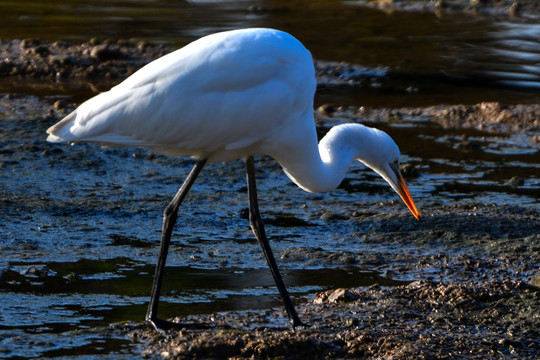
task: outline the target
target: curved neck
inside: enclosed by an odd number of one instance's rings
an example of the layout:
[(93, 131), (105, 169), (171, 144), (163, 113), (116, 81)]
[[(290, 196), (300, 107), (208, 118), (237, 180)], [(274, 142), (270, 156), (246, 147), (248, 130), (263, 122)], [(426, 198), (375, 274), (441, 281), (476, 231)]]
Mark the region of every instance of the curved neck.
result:
[(352, 161), (365, 151), (367, 144), (363, 141), (358, 141), (358, 134), (361, 138), (365, 138), (364, 133), (369, 130), (364, 126), (356, 124), (346, 124), (333, 127), (320, 142), (319, 144), (311, 144), (311, 146), (304, 144), (300, 156), (293, 156), (289, 153), (285, 159), (281, 158), (277, 159), (284, 169), (287, 176), (303, 189), (310, 192), (323, 192), (332, 190), (338, 187), (342, 181)]

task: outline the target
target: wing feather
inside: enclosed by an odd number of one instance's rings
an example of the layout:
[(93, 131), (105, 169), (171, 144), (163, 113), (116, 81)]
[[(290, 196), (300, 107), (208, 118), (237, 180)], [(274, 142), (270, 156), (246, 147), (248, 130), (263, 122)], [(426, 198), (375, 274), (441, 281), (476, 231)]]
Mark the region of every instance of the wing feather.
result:
[[(147, 65), (117, 86), (87, 101), (72, 113), (48, 130), (50, 141), (88, 141), (107, 144), (130, 145), (174, 149), (179, 154), (210, 154), (222, 151), (234, 151), (251, 146), (266, 139), (293, 116), (311, 107), (315, 86), (315, 79), (311, 55), (298, 41), (288, 34), (268, 29), (254, 29), (247, 31), (234, 31), (215, 34), (196, 41)], [(305, 78), (312, 78), (312, 82), (306, 83)]]

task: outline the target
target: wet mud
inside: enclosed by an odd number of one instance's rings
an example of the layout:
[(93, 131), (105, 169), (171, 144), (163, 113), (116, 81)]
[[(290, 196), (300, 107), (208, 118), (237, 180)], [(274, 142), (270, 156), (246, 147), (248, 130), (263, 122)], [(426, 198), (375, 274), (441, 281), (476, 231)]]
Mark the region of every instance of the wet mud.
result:
[(95, 91), (103, 91), (127, 77), (147, 63), (174, 50), (170, 47), (163, 45), (149, 44), (143, 41), (135, 43), (122, 40), (112, 40), (102, 41), (94, 39), (82, 44), (72, 44), (67, 42), (59, 41), (52, 43), (35, 39), (15, 39), (11, 40), (0, 40), (0, 56), (3, 60), (0, 64), (0, 76), (3, 80), (2, 87), (16, 89), (22, 80), (26, 83), (31, 79), (34, 87), (39, 88), (73, 84), (79, 87), (85, 81), (85, 86)]
[[(346, 198), (336, 197), (332, 210), (325, 209), (324, 198), (313, 198), (306, 201), (300, 218), (266, 214), (267, 224), (289, 229), (281, 236), (288, 237), (293, 227), (305, 227), (304, 234), (313, 234), (349, 241), (366, 251), (341, 250), (315, 246), (277, 246), (280, 266), (357, 267), (375, 270), (387, 277), (408, 283), (392, 287), (376, 286), (328, 290), (307, 298), (296, 299), (297, 311), (307, 326), (292, 330), (281, 307), (263, 310), (221, 312), (205, 315), (191, 315), (173, 320), (185, 323), (207, 323), (208, 329), (171, 330), (164, 334), (158, 333), (143, 323), (116, 323), (113, 328), (140, 345), (143, 356), (171, 358), (397, 358), (401, 359), (506, 358), (537, 359), (540, 352), (540, 213), (539, 207), (482, 201), (449, 201), (434, 197), (419, 201), (421, 221), (412, 220), (397, 200), (364, 202), (349, 206)], [(41, 225), (40, 231), (46, 234), (68, 225), (73, 215), (106, 214), (99, 224), (81, 225), (81, 232), (88, 232), (92, 226), (118, 228), (122, 218), (153, 212), (157, 214), (179, 180), (171, 177), (158, 177), (154, 170), (144, 170), (144, 180), (164, 183), (168, 188), (162, 195), (142, 194), (125, 187), (109, 187), (103, 158), (86, 156), (96, 148), (80, 147), (69, 155), (64, 147), (44, 143), (44, 130), (77, 106), (60, 98), (40, 99), (32, 96), (7, 94), (0, 97), (1, 171), (7, 174), (15, 168), (33, 164), (25, 170), (28, 176), (39, 174), (43, 166), (54, 169), (58, 162), (67, 163), (65, 171), (84, 170), (104, 179), (80, 194), (51, 185), (46, 191), (25, 198), (7, 186), (0, 194), (0, 204), (4, 225), (14, 220), (34, 222), (39, 212), (48, 212), (56, 224)], [(50, 43), (30, 39), (5, 41), (0, 44), (0, 77), (8, 82), (31, 80), (44, 86), (86, 81), (95, 89), (104, 89), (129, 75), (144, 64), (172, 50), (166, 46), (118, 41), (100, 42), (96, 40), (84, 44)], [(446, 128), (473, 129), (502, 134), (521, 134), (531, 149), (537, 149), (540, 142), (540, 105), (507, 105), (496, 103), (483, 103), (474, 105), (443, 105), (419, 108), (381, 109), (342, 107), (325, 104), (316, 109), (317, 124), (324, 128), (343, 121), (378, 123), (432, 123)], [(130, 244), (144, 256), (154, 257), (153, 245), (141, 237), (154, 235), (160, 221), (157, 215), (151, 229), (133, 229), (141, 238), (131, 234), (111, 235), (116, 245)], [(319, 83), (328, 85), (355, 82), (344, 70), (347, 66), (317, 61)], [(121, 159), (143, 158), (150, 162), (188, 169), (189, 162), (151, 154), (108, 149), (106, 154)], [(279, 193), (266, 200), (269, 208), (294, 209), (302, 204), (295, 195)], [(211, 172), (210, 182), (237, 181), (238, 164), (231, 169), (220, 167)], [(5, 253), (27, 251), (30, 258), (40, 245), (27, 242), (2, 245)], [(275, 163), (264, 159), (261, 165), (263, 178), (279, 172)], [(130, 197), (125, 206), (103, 200), (97, 194), (104, 193), (117, 198)], [(225, 197), (234, 211), (241, 215), (243, 207), (235, 204), (239, 190)], [(405, 171), (411, 180), (421, 175), (422, 168), (413, 167)], [(211, 194), (195, 195), (195, 201), (213, 202), (214, 189)], [(210, 207), (205, 224), (219, 228)], [(439, 5), (452, 10), (452, 2), (430, 2), (431, 6)], [(385, 2), (383, 6), (406, 6), (407, 2)], [(60, 260), (71, 255), (85, 257), (80, 253), (53, 255)], [(500, 7), (507, 13), (513, 5), (503, 1)], [(53, 204), (54, 197), (61, 197), (64, 208)], [(188, 253), (189, 258), (196, 259), (209, 254)], [(128, 184), (139, 185), (139, 179), (128, 178)], [(238, 237), (251, 237), (247, 230)], [(7, 266), (0, 269), (5, 275), (9, 271)], [(522, 186), (518, 178), (512, 186)], [(477, 12), (485, 2), (478, 2)], [(5, 232), (14, 230), (6, 225)]]
[[(381, 246), (386, 249), (376, 253), (351, 255), (349, 262), (381, 270), (386, 276), (399, 278), (401, 274), (416, 274), (423, 280), (396, 287), (371, 286), (367, 288), (337, 289), (320, 293), (311, 301), (297, 304), (299, 315), (308, 326), (290, 330), (283, 309), (252, 312), (222, 313), (173, 319), (183, 323), (207, 323), (211, 328), (204, 330), (169, 330), (165, 336), (143, 325), (127, 327), (132, 338), (146, 344), (145, 355), (179, 358), (351, 358), (447, 359), (456, 358), (478, 359), (493, 358), (509, 358), (536, 359), (540, 350), (540, 325), (538, 321), (540, 302), (538, 264), (540, 260), (540, 214), (538, 210), (487, 204), (471, 204), (459, 206), (445, 206), (434, 203), (422, 205), (426, 216), (418, 223), (411, 223), (399, 216), (371, 214), (354, 221), (362, 221), (370, 230), (362, 235), (373, 248)], [(281, 257), (317, 257), (316, 263), (332, 263), (337, 254), (329, 252), (309, 255), (299, 250)]]
[(506, 105), (495, 102), (484, 102), (479, 104), (467, 105), (441, 105), (418, 108), (402, 108), (390, 109), (386, 108), (346, 107), (340, 107), (336, 108), (328, 105), (323, 105), (317, 109), (321, 117), (326, 117), (326, 121), (331, 122), (331, 118), (338, 118), (357, 117), (373, 123), (393, 121), (432, 122), (440, 125), (445, 128), (466, 129), (474, 129), (491, 133), (510, 134), (523, 134), (531, 144), (540, 144), (540, 104), (528, 104)]
[(211, 325), (211, 330), (194, 330), (168, 331), (167, 338), (142, 328), (134, 330), (130, 336), (147, 344), (144, 355), (168, 358), (277, 358), (282, 359), (305, 358), (315, 359), (346, 358), (448, 359), (457, 358), (477, 359), (496, 358), (536, 358), (539, 350), (537, 316), (540, 290), (523, 282), (508, 280), (487, 280), (475, 282), (443, 283), (439, 282), (421, 281), (394, 288), (340, 289), (320, 294), (312, 303), (301, 305), (299, 314), (308, 325), (294, 330), (276, 327), (275, 315), (270, 311), (211, 315), (188, 320), (203, 321)]
[[(306, 327), (291, 330), (282, 307), (262, 311), (227, 312), (174, 319), (181, 322), (208, 323), (210, 329), (171, 331), (165, 336), (143, 324), (116, 324), (115, 328), (141, 345), (144, 356), (181, 358), (386, 358), (465, 358), (476, 359), (512, 357), (535, 360), (540, 350), (540, 324), (538, 320), (540, 305), (540, 272), (540, 209), (493, 203), (463, 202), (454, 205), (435, 200), (419, 202), (422, 216), (420, 223), (411, 219), (398, 202), (356, 204), (355, 208), (345, 212), (321, 211), (317, 205), (311, 203), (307, 220), (288, 218), (288, 226), (304, 227), (324, 223), (324, 229), (314, 230), (339, 237), (340, 229), (355, 229), (343, 240), (359, 243), (366, 251), (333, 250), (316, 247), (294, 247), (278, 248), (277, 253), (281, 265), (299, 264), (322, 267), (352, 266), (376, 270), (389, 279), (423, 279), (396, 287), (376, 286), (325, 291), (310, 300), (302, 299), (295, 304)], [(127, 208), (120, 208), (113, 201), (108, 209), (100, 198), (90, 194), (88, 199), (71, 199), (67, 208), (53, 215), (59, 221), (71, 211), (105, 212), (114, 218), (145, 212), (158, 212), (166, 199), (139, 199)], [(40, 116), (43, 129), (70, 109), (70, 105), (60, 108), (32, 97), (4, 96), (0, 102), (2, 118), (14, 118), (22, 113)], [(46, 149), (43, 142), (16, 146), (8, 141), (2, 145), (2, 169), (8, 170), (26, 157), (39, 156), (66, 161), (71, 157), (57, 148)], [(50, 194), (42, 194), (20, 209), (20, 200), (5, 190), (2, 194), (2, 212), (7, 215), (30, 209), (32, 213), (51, 207)], [(82, 154), (74, 156), (74, 162), (84, 162), (76, 166), (99, 172), (101, 165)], [(355, 121), (360, 119), (344, 116), (352, 110), (336, 109), (331, 116), (318, 110), (318, 122), (329, 122), (342, 111), (342, 118)], [(284, 202), (280, 196), (268, 202), (269, 207), (291, 207), (295, 199)], [(527, 122), (518, 126), (507, 124), (510, 131), (522, 131), (535, 128), (535, 123)], [(436, 113), (460, 113), (462, 106), (441, 108)], [(267, 215), (267, 223), (282, 226), (284, 221)], [(423, 114), (430, 113), (432, 109), (413, 109), (401, 112)], [(275, 172), (275, 164), (263, 163), (262, 167)], [(458, 116), (454, 121), (455, 126), (465, 125)], [(32, 253), (36, 249), (28, 244), (27, 252)], [(483, 107), (479, 105), (470, 107), (469, 112)], [(445, 126), (449, 126), (449, 115), (445, 115)], [(16, 130), (3, 128), (12, 135)], [(145, 250), (150, 245), (143, 240)], [(309, 234), (313, 226), (303, 232)]]

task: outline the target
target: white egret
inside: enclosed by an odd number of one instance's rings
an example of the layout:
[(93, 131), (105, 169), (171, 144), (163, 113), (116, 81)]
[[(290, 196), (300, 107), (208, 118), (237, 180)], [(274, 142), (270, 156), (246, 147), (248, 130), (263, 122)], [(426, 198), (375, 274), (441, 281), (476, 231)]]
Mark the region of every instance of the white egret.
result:
[(92, 142), (107, 145), (141, 146), (171, 155), (191, 155), (197, 163), (164, 212), (161, 243), (151, 296), (146, 318), (157, 330), (180, 325), (158, 318), (158, 306), (169, 243), (180, 205), (205, 163), (246, 158), (250, 225), (262, 248), (293, 326), (301, 324), (284, 284), (267, 240), (258, 208), (254, 171), (253, 154), (263, 154), (275, 158), (283, 168), (287, 176), (301, 188), (311, 192), (322, 192), (334, 189), (339, 185), (352, 161), (359, 160), (383, 177), (398, 194), (416, 218), (420, 216), (399, 171), (399, 150), (393, 140), (384, 132), (358, 124), (346, 124), (333, 127), (318, 145), (313, 113), (313, 105), (316, 82), (313, 62), (310, 52), (294, 37), (282, 31), (258, 28), (221, 32), (201, 38), (180, 49), (149, 63), (117, 86), (86, 101), (62, 120), (47, 130), (50, 142)]

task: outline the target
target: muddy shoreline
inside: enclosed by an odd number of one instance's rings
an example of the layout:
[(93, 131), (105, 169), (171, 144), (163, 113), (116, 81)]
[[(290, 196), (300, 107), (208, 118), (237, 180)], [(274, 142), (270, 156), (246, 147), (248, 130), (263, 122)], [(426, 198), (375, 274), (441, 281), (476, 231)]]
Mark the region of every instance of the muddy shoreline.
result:
[(383, 244), (389, 248), (432, 247), (436, 250), (430, 255), (393, 251), (379, 253), (376, 258), (358, 258), (356, 263), (378, 269), (391, 277), (415, 273), (424, 280), (392, 288), (371, 287), (354, 289), (337, 289), (321, 293), (312, 301), (297, 304), (299, 315), (309, 326), (294, 330), (289, 329), (283, 309), (272, 309), (260, 312), (222, 313), (173, 319), (181, 323), (208, 323), (212, 328), (204, 330), (170, 330), (167, 337), (157, 333), (143, 324), (126, 326), (132, 338), (145, 344), (145, 355), (185, 359), (192, 358), (391, 358), (407, 359), (428, 358), (465, 358), (469, 359), (510, 358), (535, 359), (540, 351), (538, 312), (540, 305), (540, 283), (536, 265), (540, 259), (540, 211), (515, 207), (481, 204), (471, 204), (467, 206), (444, 206), (434, 203), (422, 209), (429, 214), (419, 223), (411, 223), (404, 218), (378, 214), (361, 219), (376, 229), (367, 236), (374, 246)]
[(360, 263), (398, 277), (404, 273), (417, 273), (423, 280), (392, 288), (373, 286), (366, 288), (330, 290), (319, 294), (313, 301), (297, 304), (299, 315), (309, 326), (294, 330), (288, 328), (283, 309), (272, 309), (260, 312), (222, 313), (173, 319), (185, 323), (207, 323), (212, 328), (204, 330), (170, 330), (165, 338), (143, 324), (126, 326), (132, 338), (146, 344), (145, 355), (185, 359), (192, 358), (397, 358), (401, 359), (464, 358), (470, 359), (509, 358), (535, 359), (540, 351), (538, 312), (540, 305), (540, 283), (536, 265), (540, 259), (540, 211), (492, 204), (471, 204), (467, 206), (444, 206), (432, 204), (422, 209), (429, 215), (419, 223), (410, 223), (405, 218), (378, 214), (359, 221), (377, 224), (379, 229), (369, 233), (369, 241), (390, 247), (435, 247), (435, 252), (429, 256), (387, 251), (373, 259), (357, 259)]
[[(536, 317), (534, 307), (538, 307), (539, 289), (523, 282), (507, 281), (488, 281), (447, 284), (436, 282), (415, 282), (405, 286), (388, 289), (373, 287), (366, 289), (340, 289), (320, 294), (314, 303), (300, 305), (298, 314), (310, 325), (294, 330), (272, 325), (272, 311), (217, 314), (197, 317), (189, 320), (211, 324), (214, 328), (210, 330), (185, 330), (167, 333), (171, 338), (157, 336), (150, 330), (138, 327), (129, 334), (134, 340), (146, 343), (145, 356), (183, 359), (196, 358), (311, 358), (315, 359), (344, 358), (450, 359), (455, 358), (479, 359), (494, 358), (511, 358), (534, 359), (540, 350), (536, 337), (539, 329), (532, 319)], [(253, 322), (260, 324), (254, 328)]]
[[(88, 88), (95, 92), (105, 91), (121, 81), (149, 62), (174, 50), (170, 47), (143, 42), (133, 43), (123, 40), (114, 40), (101, 41), (94, 39), (82, 44), (72, 44), (62, 41), (51, 43), (34, 39), (17, 39), (6, 41), (0, 40), (0, 55), (4, 60), (0, 65), (0, 77), (4, 88), (17, 88), (19, 83), (33, 82), (37, 88), (70, 86)], [(493, 132), (510, 133), (523, 132), (527, 134), (532, 142), (539, 143), (540, 117), (540, 104), (518, 105), (509, 105), (492, 102), (473, 105), (441, 105), (423, 108), (386, 109), (352, 108), (336, 108), (331, 105), (323, 105), (318, 110), (321, 116), (340, 117), (360, 117), (363, 121), (374, 122), (405, 119), (418, 119), (422, 121), (433, 121), (446, 127), (474, 128)], [(325, 87), (355, 85), (355, 74), (363, 71), (356, 65), (347, 63), (315, 60), (315, 64), (319, 86)], [(67, 104), (63, 100), (55, 103), (51, 116), (58, 118), (75, 108), (78, 104)], [(5, 102), (5, 106), (10, 107), (9, 102)]]
[[(281, 261), (306, 259), (323, 264), (344, 260), (350, 265), (376, 269), (389, 278), (415, 275), (423, 280), (392, 288), (377, 287), (332, 290), (321, 293), (313, 300), (296, 303), (300, 316), (309, 326), (292, 331), (281, 308), (262, 311), (233, 312), (189, 317), (178, 321), (209, 323), (210, 329), (170, 331), (167, 338), (142, 324), (115, 324), (127, 335), (144, 346), (143, 355), (150, 357), (199, 358), (398, 358), (402, 359), (433, 358), (510, 358), (537, 359), (540, 352), (540, 272), (540, 210), (512, 205), (473, 202), (451, 206), (435, 201), (423, 201), (421, 211), (425, 215), (420, 222), (413, 222), (394, 206), (382, 211), (369, 209), (327, 219), (332, 224), (363, 223), (363, 232), (355, 234), (366, 243), (388, 249), (375, 254), (344, 254), (313, 251), (309, 253), (299, 249), (280, 254)], [(94, 40), (84, 44), (50, 43), (27, 39), (0, 42), (0, 56), (7, 60), (0, 63), (0, 79), (13, 82), (30, 81), (53, 87), (69, 82), (86, 83), (98, 92), (128, 76), (144, 64), (172, 50), (164, 45)], [(498, 133), (522, 133), (533, 148), (540, 144), (540, 105), (508, 105), (496, 103), (482, 103), (475, 105), (443, 105), (425, 108), (394, 109), (343, 108), (326, 105), (316, 110), (317, 123), (324, 126), (343, 121), (374, 122), (395, 122), (401, 119), (434, 123), (451, 128), (473, 128)], [(33, 96), (4, 94), (0, 98), (0, 115), (1, 119), (34, 118), (50, 125), (77, 106), (60, 99), (43, 100)], [(339, 70), (347, 65), (317, 62), (318, 74), (324, 73), (326, 84), (348, 81)], [(513, 3), (502, 1), (500, 9), (509, 12)], [(11, 155), (10, 142), (2, 147), (2, 154)], [(0, 162), (0, 170), (9, 167), (10, 162)], [(383, 6), (406, 6), (404, 2), (391, 5)], [(6, 198), (3, 206), (9, 206), (10, 200)], [(332, 78), (327, 74), (341, 74)], [(5, 133), (14, 129), (4, 128)]]

